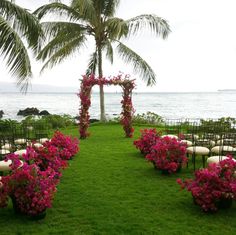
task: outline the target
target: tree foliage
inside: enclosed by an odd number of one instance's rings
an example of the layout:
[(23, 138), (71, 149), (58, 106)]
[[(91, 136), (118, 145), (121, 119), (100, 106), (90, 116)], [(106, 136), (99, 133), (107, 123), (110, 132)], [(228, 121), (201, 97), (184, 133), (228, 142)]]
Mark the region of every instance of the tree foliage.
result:
[(35, 54), (38, 48), (38, 43), (42, 36), (42, 31), (38, 19), (27, 10), (7, 0), (1, 0), (0, 3), (0, 55), (3, 57), (10, 72), (13, 76), (17, 77), (17, 83), (21, 88), (23, 90), (27, 90), (29, 79), (32, 75), (32, 72), (30, 60), (27, 49), (27, 46), (32, 49)]

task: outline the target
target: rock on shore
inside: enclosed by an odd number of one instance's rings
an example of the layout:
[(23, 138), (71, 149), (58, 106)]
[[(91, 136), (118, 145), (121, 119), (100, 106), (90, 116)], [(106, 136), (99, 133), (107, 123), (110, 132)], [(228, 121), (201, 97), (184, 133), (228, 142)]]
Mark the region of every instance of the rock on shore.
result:
[(46, 110), (42, 110), (41, 112), (36, 108), (35, 107), (29, 108), (29, 107), (23, 110), (19, 110), (17, 114), (17, 115), (22, 116), (37, 115), (50, 115), (50, 113)]
[(3, 110), (0, 110), (0, 117), (1, 119), (4, 113)]

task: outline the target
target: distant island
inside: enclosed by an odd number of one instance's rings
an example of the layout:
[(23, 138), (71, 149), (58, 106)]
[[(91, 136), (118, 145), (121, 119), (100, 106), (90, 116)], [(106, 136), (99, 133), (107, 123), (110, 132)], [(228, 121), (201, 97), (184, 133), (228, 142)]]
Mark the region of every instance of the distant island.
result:
[[(74, 93), (78, 92), (79, 88), (79, 84), (78, 83), (78, 87), (69, 87), (65, 86), (65, 87), (60, 86), (56, 86), (39, 84), (33, 84), (29, 86), (28, 92), (31, 93)], [(20, 88), (18, 87), (17, 87), (15, 83), (5, 82), (1, 82), (0, 80), (0, 93), (8, 93), (8, 92), (12, 93), (16, 93), (20, 92)]]
[(221, 90), (217, 90), (220, 92), (236, 92), (236, 89), (219, 89)]

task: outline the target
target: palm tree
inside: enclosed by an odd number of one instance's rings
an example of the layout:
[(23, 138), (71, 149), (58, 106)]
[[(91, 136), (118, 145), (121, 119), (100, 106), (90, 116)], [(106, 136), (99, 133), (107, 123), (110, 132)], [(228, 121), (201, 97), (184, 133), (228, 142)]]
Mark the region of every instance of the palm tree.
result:
[[(121, 40), (136, 34), (143, 29), (146, 28), (154, 32), (156, 36), (161, 36), (164, 40), (170, 31), (168, 23), (163, 19), (154, 15), (142, 15), (126, 20), (114, 16), (120, 0), (72, 0), (70, 6), (58, 2), (50, 3), (39, 8), (34, 12), (40, 20), (45, 16), (51, 13), (67, 16), (67, 20), (63, 21), (43, 22), (42, 26), (49, 39), (49, 41), (41, 51), (37, 58), (46, 61), (42, 69), (53, 66), (61, 62), (73, 53), (76, 53), (86, 42), (89, 37), (93, 37), (94, 41), (94, 50), (90, 57), (88, 65), (87, 74), (92, 73), (97, 74), (101, 78), (103, 77), (102, 62), (102, 56), (104, 53), (110, 62), (113, 63), (113, 46), (115, 46), (119, 56), (127, 63), (131, 63), (135, 72), (140, 74), (141, 78), (147, 81), (147, 85), (154, 85), (156, 78), (155, 74), (147, 62), (130, 48), (124, 44)], [(105, 122), (104, 94), (103, 87), (101, 84), (100, 89), (100, 109), (101, 113), (100, 120)]]
[(29, 48), (36, 52), (39, 38), (43, 34), (38, 20), (34, 15), (30, 14), (27, 10), (22, 8), (14, 3), (14, 1), (2, 0), (0, 2), (0, 55), (2, 55), (6, 61), (6, 64), (9, 70), (12, 75), (17, 77), (17, 83), (21, 88), (21, 90), (27, 90), (29, 79), (32, 75), (31, 65), (28, 53), (26, 47), (24, 43), (26, 42)]

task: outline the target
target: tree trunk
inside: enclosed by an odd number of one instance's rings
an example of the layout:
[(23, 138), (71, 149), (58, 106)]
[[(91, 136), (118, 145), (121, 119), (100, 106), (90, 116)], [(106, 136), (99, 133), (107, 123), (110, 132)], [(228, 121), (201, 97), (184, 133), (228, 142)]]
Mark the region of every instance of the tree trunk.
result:
[[(104, 95), (104, 89), (103, 85), (100, 85), (100, 121), (102, 122), (106, 122), (105, 110)], [(102, 55), (101, 46), (98, 46), (98, 68), (99, 78), (100, 80), (103, 76), (102, 65)]]

